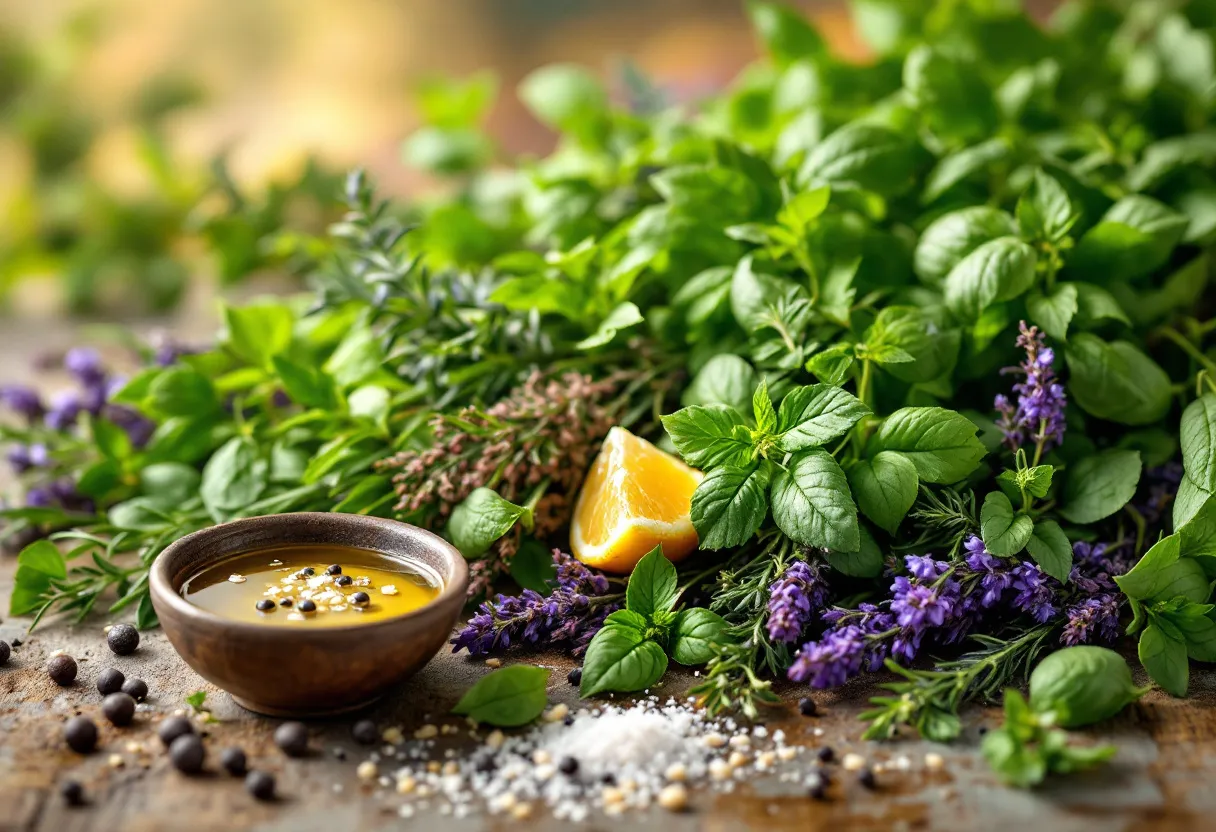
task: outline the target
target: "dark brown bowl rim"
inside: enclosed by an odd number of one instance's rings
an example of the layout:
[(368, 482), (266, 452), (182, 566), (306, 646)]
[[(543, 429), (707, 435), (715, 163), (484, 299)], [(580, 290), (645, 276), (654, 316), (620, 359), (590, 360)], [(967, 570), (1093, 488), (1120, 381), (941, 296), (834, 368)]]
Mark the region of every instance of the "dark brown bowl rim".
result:
[[(432, 608), (446, 603), (459, 596), (462, 607), (468, 580), (468, 568), (466, 560), (454, 546), (433, 532), (399, 521), (371, 516), (326, 512), (294, 512), (242, 518), (210, 526), (183, 536), (169, 545), (156, 557), (149, 575), (150, 592), (153, 598), (167, 605), (180, 615), (216, 625), (260, 634), (268, 638), (297, 638), (313, 636), (320, 632), (337, 634), (356, 631), (360, 632), (396, 626), (429, 613)], [(444, 585), (439, 594), (426, 604), (410, 611), (368, 622), (312, 628), (267, 627), (249, 622), (237, 621), (220, 616), (187, 601), (174, 586), (169, 573), (169, 563), (176, 550), (184, 549), (198, 538), (204, 539), (219, 530), (242, 526), (257, 526), (280, 521), (284, 518), (297, 518), (332, 524), (347, 524), (388, 527), (404, 527), (446, 556), (451, 564), (451, 576), (440, 576)], [(404, 554), (376, 549), (381, 554), (403, 560)], [(229, 552), (215, 559), (217, 563), (241, 553)]]

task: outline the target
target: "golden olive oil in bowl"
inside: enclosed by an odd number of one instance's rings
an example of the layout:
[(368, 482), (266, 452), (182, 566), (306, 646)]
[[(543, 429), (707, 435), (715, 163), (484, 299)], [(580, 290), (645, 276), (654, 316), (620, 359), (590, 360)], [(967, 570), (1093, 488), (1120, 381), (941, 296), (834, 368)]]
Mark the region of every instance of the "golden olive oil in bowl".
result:
[(191, 604), (226, 619), (277, 627), (295, 626), (305, 628), (347, 626), (395, 617), (421, 608), (437, 598), (443, 581), (427, 565), (369, 550), (333, 544), (282, 544), (240, 553), (210, 565), (188, 578), (181, 587), (181, 595)]

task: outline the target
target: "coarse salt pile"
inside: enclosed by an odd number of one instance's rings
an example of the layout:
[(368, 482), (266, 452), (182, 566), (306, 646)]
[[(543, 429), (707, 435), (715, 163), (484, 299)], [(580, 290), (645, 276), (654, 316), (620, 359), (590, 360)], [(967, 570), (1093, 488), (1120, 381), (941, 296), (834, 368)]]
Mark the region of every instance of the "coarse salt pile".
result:
[[(485, 744), (458, 759), (452, 748), (440, 753), (433, 739), (387, 748), (372, 757), (378, 764), (379, 784), (405, 798), (398, 811), (406, 818), (429, 808), (461, 818), (479, 810), (523, 819), (532, 815), (535, 806), (546, 805), (557, 819), (583, 821), (596, 812), (614, 815), (655, 804), (676, 812), (686, 807), (688, 789), (702, 783), (718, 791), (732, 791), (737, 782), (762, 772), (811, 787), (819, 779), (813, 766), (798, 772), (791, 764), (804, 749), (787, 743), (781, 730), (770, 734), (761, 726), (750, 728), (729, 719), (711, 720), (691, 704), (652, 697), (628, 706), (604, 706), (570, 713), (563, 704), (554, 707), (539, 725), (519, 735), (507, 736), (498, 730), (479, 736)], [(406, 763), (395, 772), (381, 762)]]

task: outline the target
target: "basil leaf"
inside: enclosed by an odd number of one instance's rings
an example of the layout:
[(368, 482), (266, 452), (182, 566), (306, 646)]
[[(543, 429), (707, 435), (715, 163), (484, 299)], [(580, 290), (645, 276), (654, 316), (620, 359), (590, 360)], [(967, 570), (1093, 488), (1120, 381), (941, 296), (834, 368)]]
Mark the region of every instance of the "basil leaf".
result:
[(765, 326), (772, 317), (772, 311), (793, 285), (787, 280), (770, 275), (757, 273), (752, 268), (752, 257), (748, 256), (741, 259), (731, 279), (730, 296), (730, 304), (733, 316), (737, 322), (745, 331), (752, 332)]
[(1034, 530), (1026, 544), (1026, 550), (1045, 573), (1063, 583), (1067, 583), (1071, 573), (1073, 561), (1072, 547), (1066, 535), (1057, 523), (1051, 520), (1041, 520), (1034, 524)]
[(1068, 328), (1078, 309), (1078, 292), (1075, 284), (1060, 283), (1048, 294), (1034, 292), (1026, 298), (1027, 310), (1032, 321), (1040, 326), (1050, 337), (1065, 341)]
[(678, 579), (676, 567), (664, 556), (660, 545), (641, 558), (628, 579), (626, 590), (626, 608), (648, 618), (653, 617), (656, 612), (665, 612), (673, 609), (678, 596)]
[(1126, 450), (1108, 450), (1096, 455), (1089, 456), (1072, 466), (1067, 472), (1061, 500), (1060, 514), (1073, 523), (1084, 524), (1093, 523), (1117, 512), (1134, 497), (1140, 479), (1142, 467), (1139, 452)]
[(707, 470), (724, 465), (744, 466), (749, 460), (752, 450), (752, 445), (739, 439), (735, 432), (735, 427), (742, 427), (746, 424), (737, 410), (722, 406), (692, 406), (660, 418), (664, 427), (684, 461), (696, 468)]
[(528, 538), (522, 542), (518, 550), (511, 558), (509, 564), (509, 573), (514, 581), (525, 589), (530, 589), (543, 595), (548, 594), (552, 591), (551, 582), (556, 581), (556, 570), (551, 549), (534, 538)]
[(192, 368), (183, 366), (168, 369), (154, 378), (148, 388), (146, 407), (155, 414), (167, 416), (205, 416), (220, 410), (219, 399), (212, 383), (207, 377)]
[(271, 357), (287, 349), (291, 342), (295, 316), (288, 306), (280, 304), (254, 304), (239, 306), (230, 306), (226, 304), (221, 308), (227, 332), (222, 341), (227, 348), (250, 364), (269, 370), (271, 366)]
[(1180, 535), (1174, 534), (1162, 539), (1152, 546), (1126, 574), (1115, 577), (1115, 581), (1124, 594), (1133, 600), (1148, 601), (1157, 596), (1160, 590), (1171, 577), (1169, 570), (1180, 559)]
[(44, 594), (52, 588), (52, 581), (60, 581), (66, 578), (66, 566), (63, 556), (54, 544), (46, 540), (38, 540), (25, 547), (18, 556), (13, 589), (10, 599), (9, 615), (22, 616), (36, 612), (45, 602)]
[(1191, 481), (1207, 492), (1216, 491), (1216, 394), (1206, 393), (1187, 406), (1183, 413), (1180, 428), (1180, 440), (1184, 468)]
[(892, 451), (882, 451), (869, 460), (861, 460), (849, 468), (847, 473), (848, 481), (861, 512), (880, 527), (893, 534), (914, 503), (918, 492), (918, 479), (916, 469), (912, 462), (900, 453)]
[(255, 502), (262, 494), (267, 484), (268, 468), (266, 461), (259, 458), (257, 445), (248, 437), (234, 437), (218, 449), (203, 468), (200, 489), (200, 494), (206, 507), (213, 517), (218, 520), (226, 519), (228, 513), (244, 508)]
[(845, 434), (860, 418), (870, 413), (870, 409), (854, 396), (840, 388), (825, 383), (794, 388), (782, 400), (777, 420), (777, 447), (786, 452), (794, 452), (822, 445)]
[[(867, 356), (878, 359), (888, 373), (900, 380), (913, 384), (933, 381), (952, 372), (956, 364), (960, 346), (960, 335), (958, 329), (943, 329), (935, 317), (915, 307), (893, 306), (882, 310), (863, 337)], [(883, 355), (890, 347), (909, 361), (883, 362)], [(880, 355), (874, 356), (876, 348)]]
[(801, 14), (781, 4), (748, 0), (747, 13), (752, 25), (764, 48), (778, 66), (784, 66), (802, 59), (822, 57), (828, 50), (822, 38)]
[(511, 665), (494, 671), (478, 680), (462, 697), (451, 711), (456, 714), (465, 715), (481, 723), (502, 727), (516, 727), (530, 723), (542, 714), (547, 702), (546, 687), (550, 673), (548, 669), (526, 665)]
[(287, 393), (293, 401), (305, 406), (327, 410), (335, 409), (337, 402), (333, 381), (319, 369), (296, 362), (284, 355), (273, 357), (273, 366)]
[(703, 549), (719, 549), (742, 545), (754, 535), (768, 512), (766, 493), (770, 477), (770, 466), (766, 463), (754, 463), (749, 467), (724, 466), (713, 469), (705, 477), (694, 492), (691, 503), (691, 518)]
[(369, 327), (354, 327), (338, 345), (324, 365), (324, 371), (332, 377), (339, 387), (346, 389), (358, 386), (371, 380), (381, 372), (385, 364), (385, 357), (379, 336)]
[(1145, 191), (1158, 187), (1173, 176), (1193, 166), (1210, 167), (1216, 164), (1216, 131), (1201, 131), (1193, 133), (1162, 139), (1145, 148), (1141, 160), (1128, 174), (1128, 183), (1132, 190)]
[(1171, 383), (1167, 374), (1150, 358), (1133, 345), (1124, 341), (1108, 343), (1089, 333), (1074, 335), (1068, 344), (1065, 355), (1070, 374), (1068, 389), (1074, 401), (1084, 410), (1094, 416), (1123, 424), (1134, 425), (1147, 424), (1161, 420), (1170, 407)]
[(1115, 321), (1130, 326), (1131, 321), (1119, 303), (1111, 293), (1104, 289), (1089, 283), (1061, 283), (1056, 286), (1070, 286), (1075, 289), (1077, 298), (1077, 308), (1074, 321), (1075, 326), (1082, 329), (1091, 328), (1108, 321)]
[(1010, 157), (1012, 148), (1008, 140), (1002, 137), (996, 137), (962, 149), (942, 157), (926, 178), (921, 197), (922, 206), (932, 203), (957, 184), (972, 177), (981, 175)]
[(604, 692), (632, 692), (645, 689), (656, 683), (665, 672), (668, 662), (667, 655), (658, 643), (645, 637), (641, 630), (613, 623), (606, 625), (593, 637), (583, 661), (580, 695), (585, 698)]
[(916, 165), (916, 155), (912, 145), (896, 132), (875, 124), (856, 122), (842, 126), (825, 138), (808, 153), (796, 176), (799, 187), (806, 188), (824, 184), (850, 185), (882, 195), (902, 194), (911, 184)]
[(641, 632), (647, 628), (648, 624), (646, 617), (639, 613), (628, 609), (618, 609), (609, 614), (605, 619), (605, 623), (612, 624), (635, 629)]
[(1139, 659), (1151, 678), (1163, 689), (1173, 695), (1181, 697), (1186, 695), (1189, 680), (1189, 667), (1185, 643), (1170, 637), (1156, 624), (1150, 624), (1141, 635), (1138, 648)]
[(853, 363), (853, 349), (851, 345), (843, 344), (838, 344), (817, 353), (808, 360), (806, 368), (824, 383), (839, 386), (846, 381)]
[(467, 558), (475, 558), (485, 554), (494, 543), (510, 531), (517, 521), (530, 519), (531, 509), (516, 505), (505, 499), (492, 489), (480, 486), (454, 508), (448, 522), (446, 532), (455, 547)]
[(577, 349), (588, 350), (604, 346), (612, 342), (619, 332), (643, 322), (644, 319), (638, 307), (633, 302), (624, 302), (614, 308), (600, 324), (594, 333), (576, 344)]
[(705, 608), (691, 608), (682, 611), (678, 614), (672, 628), (673, 636), (670, 657), (680, 664), (687, 666), (703, 665), (717, 654), (715, 646), (723, 644), (729, 624), (719, 615)]
[(1161, 569), (1156, 576), (1152, 595), (1146, 600), (1156, 602), (1170, 601), (1180, 597), (1194, 603), (1206, 603), (1211, 593), (1210, 584), (1201, 564), (1196, 559), (1179, 557), (1179, 559)]
[(758, 383), (755, 371), (743, 358), (733, 354), (721, 354), (713, 357), (698, 371), (682, 395), (682, 403), (686, 406), (716, 404), (734, 408), (741, 413), (746, 411), (750, 404), (751, 397)]
[(957, 264), (984, 243), (1014, 234), (1016, 230), (1014, 220), (1008, 213), (989, 206), (974, 206), (945, 214), (930, 224), (921, 235), (914, 254), (914, 270), (921, 280), (931, 286), (940, 285)]
[(774, 521), (785, 534), (798, 543), (848, 552), (859, 550), (860, 543), (856, 507), (851, 496), (846, 476), (832, 456), (821, 449), (814, 449), (791, 458), (787, 467), (779, 470), (773, 480), (772, 493), (772, 508)]
[(753, 394), (752, 405), (757, 431), (762, 434), (771, 434), (777, 429), (777, 417), (766, 381), (763, 379)]
[(1009, 499), (1001, 492), (997, 491), (987, 494), (981, 510), (981, 534), (986, 549), (993, 554), (1008, 556), (1016, 554), (1024, 549), (1033, 532), (1034, 524), (1029, 516), (1022, 514), (1015, 514)]
[(1183, 557), (1200, 558), (1213, 558), (1212, 564), (1216, 568), (1216, 499), (1208, 497), (1190, 519), (1177, 530), (1180, 540), (1180, 552)]
[(1211, 498), (1212, 494), (1194, 483), (1190, 476), (1184, 473), (1174, 502), (1173, 515), (1173, 521), (1175, 528), (1184, 528), (1193, 518), (1207, 500)]
[(997, 121), (997, 113), (992, 94), (972, 62), (923, 44), (913, 49), (905, 60), (903, 68), (904, 91), (923, 119), (929, 130), (935, 135), (965, 141), (992, 134)]
[(1148, 275), (1164, 264), (1185, 233), (1188, 223), (1187, 218), (1154, 199), (1141, 195), (1131, 195), (1119, 200), (1106, 212), (1101, 221), (1082, 236), (1068, 264), (1069, 270), (1092, 276), (1104, 282), (1133, 279)]
[(194, 467), (175, 462), (149, 464), (140, 471), (140, 491), (147, 498), (165, 509), (172, 509), (197, 495), (202, 477)]
[(828, 551), (826, 557), (832, 568), (848, 576), (863, 578), (874, 578), (881, 574), (884, 567), (884, 555), (873, 535), (865, 525), (859, 524), (860, 547), (855, 552)]
[(556, 64), (539, 68), (523, 79), (518, 88), (518, 97), (540, 121), (564, 132), (575, 134), (585, 139), (592, 139), (600, 120), (605, 117), (608, 107), (607, 93), (597, 79), (583, 67), (570, 64)]
[(1036, 169), (1030, 185), (1017, 203), (1016, 214), (1022, 238), (1057, 243), (1065, 238), (1080, 216), (1080, 211), (1073, 204), (1067, 192), (1056, 179), (1040, 169)]
[(867, 446), (867, 455), (871, 457), (884, 450), (899, 451), (913, 463), (921, 480), (928, 483), (949, 484), (963, 479), (972, 472), (986, 454), (984, 447), (976, 437), (977, 427), (965, 417), (953, 411), (937, 407), (911, 407), (897, 410), (885, 419)]
[(1168, 616), (1170, 621), (1180, 630), (1184, 637), (1188, 657), (1197, 661), (1216, 662), (1216, 621), (1211, 620), (1210, 614)]
[(946, 277), (944, 287), (945, 303), (957, 315), (973, 322), (991, 305), (1018, 297), (1033, 285), (1037, 258), (1033, 248), (1014, 237), (1003, 237), (982, 244), (957, 264)]

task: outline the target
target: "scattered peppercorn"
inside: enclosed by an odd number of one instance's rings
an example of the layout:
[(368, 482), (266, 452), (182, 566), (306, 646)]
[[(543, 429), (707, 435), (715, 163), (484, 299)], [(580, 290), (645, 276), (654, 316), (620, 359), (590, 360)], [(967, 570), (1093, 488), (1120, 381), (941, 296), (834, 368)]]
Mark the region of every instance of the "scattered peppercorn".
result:
[(804, 697), (799, 700), (799, 711), (802, 716), (809, 717), (817, 715), (817, 707), (815, 701), (809, 697)]
[(71, 719), (65, 724), (64, 737), (69, 747), (74, 751), (81, 754), (91, 753), (95, 748), (98, 737), (98, 731), (96, 726), (88, 717), (78, 716)]
[(577, 759), (573, 757), (568, 756), (561, 759), (558, 766), (559, 770), (564, 774), (570, 776), (575, 774), (579, 769), (579, 763)]
[(808, 792), (809, 795), (813, 800), (824, 801), (828, 799), (827, 792), (827, 784), (821, 781), (811, 786)]
[(575, 717), (571, 714), (567, 714), (563, 719), (563, 723), (565, 726), (569, 726), (573, 725), (575, 721)]
[(61, 654), (51, 658), (47, 666), (47, 671), (51, 679), (61, 686), (68, 686), (75, 680), (78, 670), (77, 663), (72, 657), (65, 654)]
[(341, 575), (343, 570), (341, 566), (337, 564), (332, 564), (326, 570), (327, 575)]
[(601, 780), (602, 783), (609, 786), (615, 786), (617, 782), (615, 775), (609, 772), (602, 775)]
[(272, 600), (268, 599), (262, 599), (256, 602), (255, 606), (258, 611), (267, 612), (275, 610), (276, 606)]
[(0, 641), (0, 666), (7, 664), (11, 655), (11, 647), (6, 641)]
[(14, 638), (10, 645), (14, 648), (16, 648), (21, 646), (23, 642), (18, 638)]
[(877, 781), (873, 770), (867, 767), (860, 770), (857, 778), (860, 785), (869, 790), (873, 790), (877, 788)]
[(308, 752), (309, 737), (307, 727), (301, 722), (286, 722), (279, 726), (274, 733), (274, 742), (286, 755), (293, 757), (304, 757)]
[(306, 567), (301, 570), (301, 574), (307, 577), (313, 577), (316, 573), (314, 567)]
[(346, 575), (339, 576), (336, 581), (336, 584), (343, 587), (353, 585), (353, 578)]
[(361, 591), (353, 593), (350, 597), (351, 603), (356, 606), (366, 606), (370, 601), (370, 597), (366, 592)]
[(370, 720), (360, 720), (353, 725), (352, 730), (352, 736), (355, 741), (364, 745), (373, 745), (379, 740), (380, 734), (374, 722)]
[(818, 758), (821, 762), (830, 763), (835, 759), (835, 754), (833, 748), (829, 746), (822, 746), (817, 753)]
[(183, 736), (194, 733), (194, 728), (190, 720), (183, 716), (173, 716), (165, 719), (157, 726), (157, 734), (166, 748), (170, 747), (175, 740)]
[(136, 703), (133, 697), (125, 693), (119, 692), (107, 695), (102, 703), (102, 711), (108, 721), (116, 727), (125, 727), (131, 724), (136, 710)]
[(247, 772), (247, 760), (245, 752), (241, 748), (231, 747), (224, 750), (221, 755), (220, 762), (224, 770), (233, 777), (243, 777)]
[(293, 599), (288, 597), (286, 598), (282, 598), (279, 603), (282, 607), (288, 608), (292, 607), (293, 603)]
[(569, 672), (567, 676), (568, 683), (573, 686), (578, 687), (581, 683), (582, 675), (582, 671), (581, 667), (576, 667)]
[(139, 646), (140, 638), (138, 631), (131, 624), (121, 623), (111, 627), (107, 636), (107, 643), (112, 652), (117, 655), (124, 656), (132, 654)]
[(305, 613), (310, 613), (316, 611), (316, 604), (312, 600), (306, 599), (300, 602), (298, 606), (299, 611)]
[(195, 734), (191, 733), (179, 736), (173, 740), (169, 748), (170, 759), (174, 767), (184, 774), (197, 774), (202, 770), (205, 756), (205, 749), (201, 738)]
[(97, 689), (104, 697), (121, 691), (125, 680), (124, 674), (120, 671), (114, 668), (107, 668), (100, 673), (97, 679), (96, 684)]
[(147, 697), (149, 691), (148, 686), (142, 679), (130, 679), (123, 683), (121, 690), (129, 695), (138, 702), (144, 701)]
[(65, 780), (60, 787), (60, 792), (66, 804), (73, 807), (78, 807), (84, 805), (85, 801), (85, 795), (83, 787), (77, 780)]
[(494, 772), (497, 768), (497, 763), (492, 755), (487, 754), (479, 758), (475, 765), (475, 770), (480, 773), (489, 773)]
[(989, 729), (985, 726), (980, 726), (978, 729), (978, 734), (981, 736), (985, 735)]
[(245, 777), (245, 787), (248, 793), (258, 800), (267, 801), (273, 800), (275, 796), (275, 779), (270, 773), (259, 771), (252, 771)]

